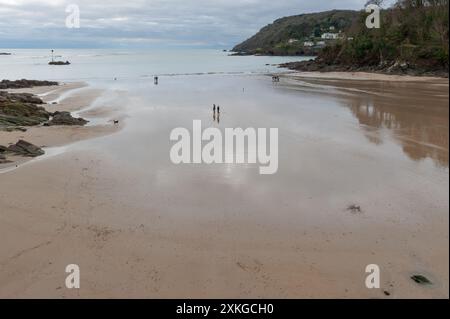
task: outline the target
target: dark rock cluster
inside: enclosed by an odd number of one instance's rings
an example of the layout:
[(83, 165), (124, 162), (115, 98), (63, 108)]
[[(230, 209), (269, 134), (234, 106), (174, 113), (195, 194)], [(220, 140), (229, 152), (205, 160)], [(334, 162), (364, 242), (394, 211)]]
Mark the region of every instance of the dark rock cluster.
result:
[(4, 91), (0, 91), (0, 129), (9, 131), (18, 129), (23, 130), (18, 127), (27, 126), (32, 126), (44, 124), (48, 126), (59, 125), (84, 125), (89, 121), (79, 118), (75, 118), (68, 112), (57, 112), (53, 113), (46, 111), (44, 107), (40, 106), (45, 103), (35, 95), (26, 93), (9, 93)]
[(88, 123), (88, 121), (82, 118), (76, 118), (72, 117), (71, 113), (66, 111), (60, 112), (56, 111), (58, 112), (53, 113), (51, 119), (48, 123), (49, 126), (60, 125), (66, 125), (70, 126), (77, 125), (82, 126)]
[(362, 65), (328, 63), (318, 57), (317, 59), (313, 60), (294, 62), (290, 62), (278, 65), (280, 67), (303, 72), (368, 72), (384, 74), (399, 75), (424, 76), (432, 76), (448, 78), (448, 70), (424, 68), (406, 62), (396, 61), (387, 62), (377, 65)]
[(39, 147), (28, 142), (23, 140), (19, 140), (16, 144), (11, 145), (8, 147), (0, 145), (0, 164), (8, 163), (10, 162), (6, 157), (7, 153), (8, 154), (18, 155), (28, 157), (35, 157), (43, 155), (45, 152)]
[(32, 126), (41, 124), (49, 120), (51, 114), (45, 110), (41, 105), (43, 101), (34, 95), (26, 93), (9, 93), (4, 91), (0, 91), (0, 127)]
[(58, 85), (58, 82), (51, 81), (47, 81), (31, 80), (22, 79), (20, 80), (11, 81), (9, 80), (4, 80), (0, 81), (0, 89), (12, 89), (27, 88), (31, 88), (37, 86), (53, 86)]
[[(89, 122), (81, 118), (74, 118), (70, 112), (58, 111), (53, 113), (49, 112), (42, 106), (44, 103), (40, 98), (32, 94), (26, 93), (11, 93), (4, 91), (0, 91), (0, 131), (4, 131), (8, 132), (17, 130), (20, 131), (26, 131), (27, 126), (43, 125), (48, 126), (63, 125), (67, 125), (71, 126), (75, 125), (82, 126)], [(17, 155), (29, 157), (35, 157), (45, 154), (41, 148), (23, 140), (19, 140), (17, 143), (9, 146), (0, 146), (0, 164), (9, 163), (7, 155)], [(3, 88), (19, 88), (38, 85), (57, 85), (56, 82), (39, 81), (39, 82), (25, 80), (15, 81), (4, 81), (0, 82)]]
[(10, 152), (19, 155), (30, 157), (36, 157), (44, 154), (45, 153), (41, 148), (23, 140), (19, 140), (16, 144), (11, 145), (7, 148), (7, 152)]

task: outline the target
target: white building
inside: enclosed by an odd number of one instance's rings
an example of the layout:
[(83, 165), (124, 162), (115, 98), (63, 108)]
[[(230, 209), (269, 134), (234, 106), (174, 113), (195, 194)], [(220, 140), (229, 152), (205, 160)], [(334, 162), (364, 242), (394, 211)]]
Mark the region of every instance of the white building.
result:
[(291, 44), (295, 43), (299, 41), (298, 39), (290, 39), (289, 38), (288, 43)]
[(324, 39), (330, 40), (337, 39), (341, 36), (337, 33), (325, 33), (321, 35), (321, 38)]
[(314, 46), (314, 42), (310, 41), (305, 41), (303, 45), (306, 47), (310, 47)]

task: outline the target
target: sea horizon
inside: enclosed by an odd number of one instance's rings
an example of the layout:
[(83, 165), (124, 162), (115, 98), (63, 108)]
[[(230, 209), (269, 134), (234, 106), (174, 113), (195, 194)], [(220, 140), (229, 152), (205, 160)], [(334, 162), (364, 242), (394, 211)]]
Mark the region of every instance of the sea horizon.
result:
[(247, 56), (243, 57), (230, 56), (230, 52), (225, 52), (221, 50), (207, 49), (187, 49), (181, 50), (163, 49), (54, 49), (54, 60), (68, 61), (72, 64), (62, 68), (58, 66), (47, 66), (52, 58), (52, 50), (42, 49), (0, 49), (0, 52), (8, 52), (13, 54), (9, 56), (4, 56), (0, 59), (1, 77), (5, 79), (13, 80), (22, 78), (44, 80), (74, 81), (81, 80), (97, 80), (117, 78), (145, 77), (160, 76), (239, 73), (244, 74), (265, 74), (290, 71), (277, 66), (282, 63), (310, 59), (314, 57)]
[[(86, 1), (65, 10), (66, 1), (0, 1), (3, 47), (8, 43), (53, 43), (51, 49), (0, 49), (0, 73), (0, 299), (176, 299), (176, 305), (161, 303), (165, 313), (217, 317), (219, 305), (207, 308), (208, 302), (235, 303), (240, 308), (262, 304), (281, 313), (286, 306), (280, 299), (449, 299), (449, 106), (448, 51), (448, 22), (440, 2), (430, 2), (430, 7), (402, 6), (416, 2), (399, 0), (394, 7), (364, 6), (365, 0), (345, 1), (351, 10), (333, 10), (329, 1), (302, 2), (238, 1), (136, 1), (99, 4)], [(167, 48), (163, 43), (216, 45), (236, 42), (235, 53), (218, 48)], [(66, 45), (122, 44), (124, 48), (57, 48)], [(129, 48), (129, 44), (161, 44), (158, 48)], [(205, 305), (194, 307), (191, 299), (205, 299)], [(293, 301), (297, 313), (302, 305)]]

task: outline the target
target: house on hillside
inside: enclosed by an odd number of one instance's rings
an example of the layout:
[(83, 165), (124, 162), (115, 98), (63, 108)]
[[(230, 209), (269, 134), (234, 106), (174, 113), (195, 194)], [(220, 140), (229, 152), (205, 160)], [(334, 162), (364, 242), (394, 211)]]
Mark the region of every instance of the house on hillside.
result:
[(321, 36), (322, 39), (329, 40), (334, 40), (340, 38), (340, 34), (338, 33), (331, 33), (327, 32), (329, 33), (323, 33)]
[(306, 47), (313, 47), (315, 45), (313, 41), (306, 41), (302, 44)]
[(326, 46), (326, 42), (324, 41), (319, 41), (316, 43), (316, 47), (319, 48), (324, 48)]
[(299, 41), (300, 40), (292, 38), (288, 40), (288, 43), (291, 44), (295, 43)]

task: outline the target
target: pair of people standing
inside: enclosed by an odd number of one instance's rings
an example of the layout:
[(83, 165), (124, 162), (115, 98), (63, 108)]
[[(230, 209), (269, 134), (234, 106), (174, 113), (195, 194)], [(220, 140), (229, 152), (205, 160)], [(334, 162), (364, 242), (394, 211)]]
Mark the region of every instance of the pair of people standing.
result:
[[(216, 117), (217, 119), (217, 123), (220, 123), (220, 106), (218, 105), (213, 104), (213, 120), (216, 121)], [(216, 110), (217, 111), (217, 118), (216, 116)]]

